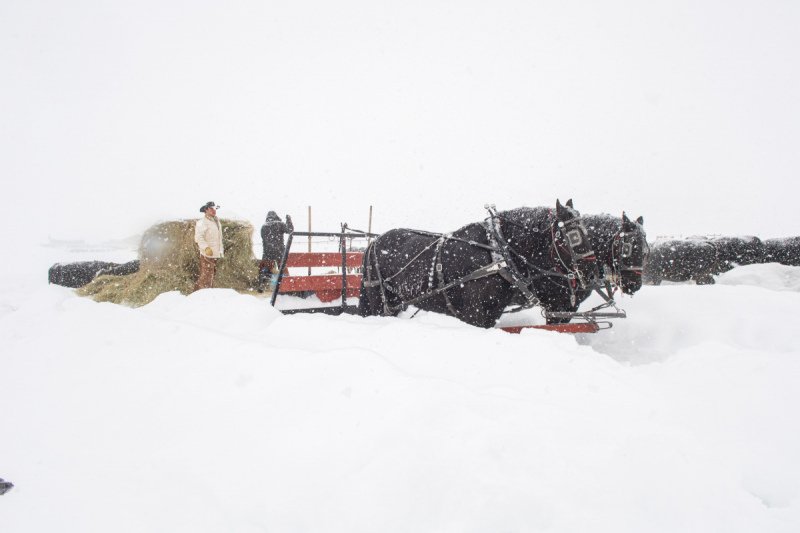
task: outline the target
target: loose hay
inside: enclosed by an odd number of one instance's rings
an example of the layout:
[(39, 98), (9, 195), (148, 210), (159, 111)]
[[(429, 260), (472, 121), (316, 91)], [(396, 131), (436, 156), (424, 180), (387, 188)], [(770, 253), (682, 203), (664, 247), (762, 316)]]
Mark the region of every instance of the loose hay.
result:
[[(79, 290), (79, 294), (91, 297), (97, 301), (129, 305), (135, 307), (147, 304), (162, 293), (176, 290), (184, 294), (192, 293), (199, 271), (199, 252), (194, 241), (195, 220), (165, 222), (153, 226), (144, 233), (139, 250), (140, 272), (124, 276), (101, 275)], [(230, 288), (243, 292), (255, 292), (258, 274), (258, 264), (253, 253), (252, 242), (253, 226), (246, 222), (221, 219), (225, 257), (218, 261), (213, 286), (217, 288)]]

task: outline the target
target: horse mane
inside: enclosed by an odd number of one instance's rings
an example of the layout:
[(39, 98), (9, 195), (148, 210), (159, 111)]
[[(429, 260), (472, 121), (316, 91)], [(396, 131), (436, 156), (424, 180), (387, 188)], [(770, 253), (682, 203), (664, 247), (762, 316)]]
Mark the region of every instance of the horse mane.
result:
[[(622, 216), (616, 216), (605, 213), (602, 214), (584, 215), (583, 220), (589, 232), (593, 247), (598, 256), (611, 253), (611, 247), (616, 236), (623, 228), (623, 220)], [(646, 236), (643, 227), (632, 218), (630, 222), (636, 226), (639, 231)]]
[(606, 213), (593, 215), (586, 215), (583, 217), (584, 223), (588, 230), (594, 251), (598, 256), (602, 256), (602, 259), (606, 259), (606, 254), (611, 254), (611, 247), (615, 238), (622, 228), (623, 222), (621, 217), (616, 217)]
[(532, 240), (537, 241), (547, 236), (548, 240), (550, 234), (549, 229), (555, 220), (555, 215), (551, 215), (551, 210), (547, 207), (521, 207), (503, 211), (497, 213), (502, 230), (508, 239), (515, 239), (519, 242)]
[(548, 207), (541, 206), (530, 208), (525, 206), (499, 212), (497, 213), (500, 220), (509, 220), (516, 224), (531, 228), (536, 227), (541, 230), (550, 225), (554, 219), (555, 215), (549, 216), (552, 210)]

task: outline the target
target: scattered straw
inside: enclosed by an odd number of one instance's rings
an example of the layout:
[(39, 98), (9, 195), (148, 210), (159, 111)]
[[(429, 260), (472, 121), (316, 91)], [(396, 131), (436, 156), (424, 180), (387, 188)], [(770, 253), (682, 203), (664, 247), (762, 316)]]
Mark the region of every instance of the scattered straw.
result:
[[(199, 254), (194, 239), (195, 220), (165, 222), (152, 226), (143, 235), (139, 249), (140, 271), (126, 276), (99, 276), (87, 285), (78, 290), (79, 294), (91, 297), (97, 301), (118, 303), (137, 307), (149, 303), (162, 293), (176, 290), (188, 295), (192, 291), (199, 272)], [(258, 274), (258, 263), (253, 255), (252, 242), (253, 226), (246, 222), (221, 219), (225, 257), (218, 261), (213, 286), (217, 288), (230, 288), (243, 292), (255, 292)]]

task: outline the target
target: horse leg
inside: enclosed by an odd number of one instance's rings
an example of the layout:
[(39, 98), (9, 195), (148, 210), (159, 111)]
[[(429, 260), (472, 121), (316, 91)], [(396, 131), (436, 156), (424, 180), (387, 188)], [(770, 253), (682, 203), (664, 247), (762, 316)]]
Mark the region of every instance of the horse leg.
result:
[(374, 281), (365, 279), (367, 277), (362, 277), (359, 295), (358, 311), (360, 316), (364, 317), (369, 316), (379, 316), (384, 314), (383, 302), (381, 295), (381, 287), (378, 285), (374, 285)]
[(358, 314), (363, 317), (376, 315), (380, 314), (381, 307), (379, 305), (380, 298), (379, 287), (374, 286), (372, 272), (374, 272), (374, 268), (370, 257), (373, 245), (371, 243), (365, 252), (362, 270), (362, 276), (360, 284), (358, 310)]
[(363, 317), (376, 315), (374, 303), (375, 293), (374, 289), (368, 289), (364, 287), (363, 278), (362, 281), (359, 296), (358, 311), (359, 315)]
[(358, 312), (361, 317), (371, 316), (397, 316), (400, 311), (393, 311), (387, 312), (384, 305), (384, 298), (386, 298), (386, 304), (390, 307), (397, 307), (401, 302), (398, 298), (390, 293), (381, 285), (380, 281), (373, 273), (377, 271), (376, 267), (372, 266), (369, 262), (365, 261), (361, 282), (359, 296)]
[(451, 305), (457, 309), (457, 318), (471, 325), (487, 329), (493, 327), (514, 295), (500, 277), (472, 281), (462, 289), (451, 296)]
[(363, 317), (370, 316), (397, 316), (401, 310), (393, 308), (399, 307), (401, 303), (400, 299), (393, 295), (388, 293), (386, 295), (386, 304), (390, 309), (385, 309), (380, 286), (374, 287), (362, 287), (359, 300), (359, 315)]
[[(577, 311), (580, 303), (572, 304), (569, 293), (563, 292), (564, 293), (552, 294), (549, 299), (544, 299), (545, 311), (554, 312), (568, 312), (573, 313)], [(546, 317), (546, 324), (551, 325), (562, 324), (566, 324), (570, 322), (572, 318), (566, 318)]]

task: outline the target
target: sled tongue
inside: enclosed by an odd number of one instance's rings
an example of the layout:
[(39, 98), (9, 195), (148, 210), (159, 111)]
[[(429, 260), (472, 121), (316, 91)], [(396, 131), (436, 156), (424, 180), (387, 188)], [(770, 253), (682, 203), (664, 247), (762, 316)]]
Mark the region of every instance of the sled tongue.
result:
[(601, 329), (598, 323), (592, 322), (585, 322), (581, 323), (574, 323), (558, 324), (540, 325), (518, 326), (502, 327), (501, 330), (514, 334), (518, 334), (524, 329), (539, 329), (564, 333), (595, 333)]

